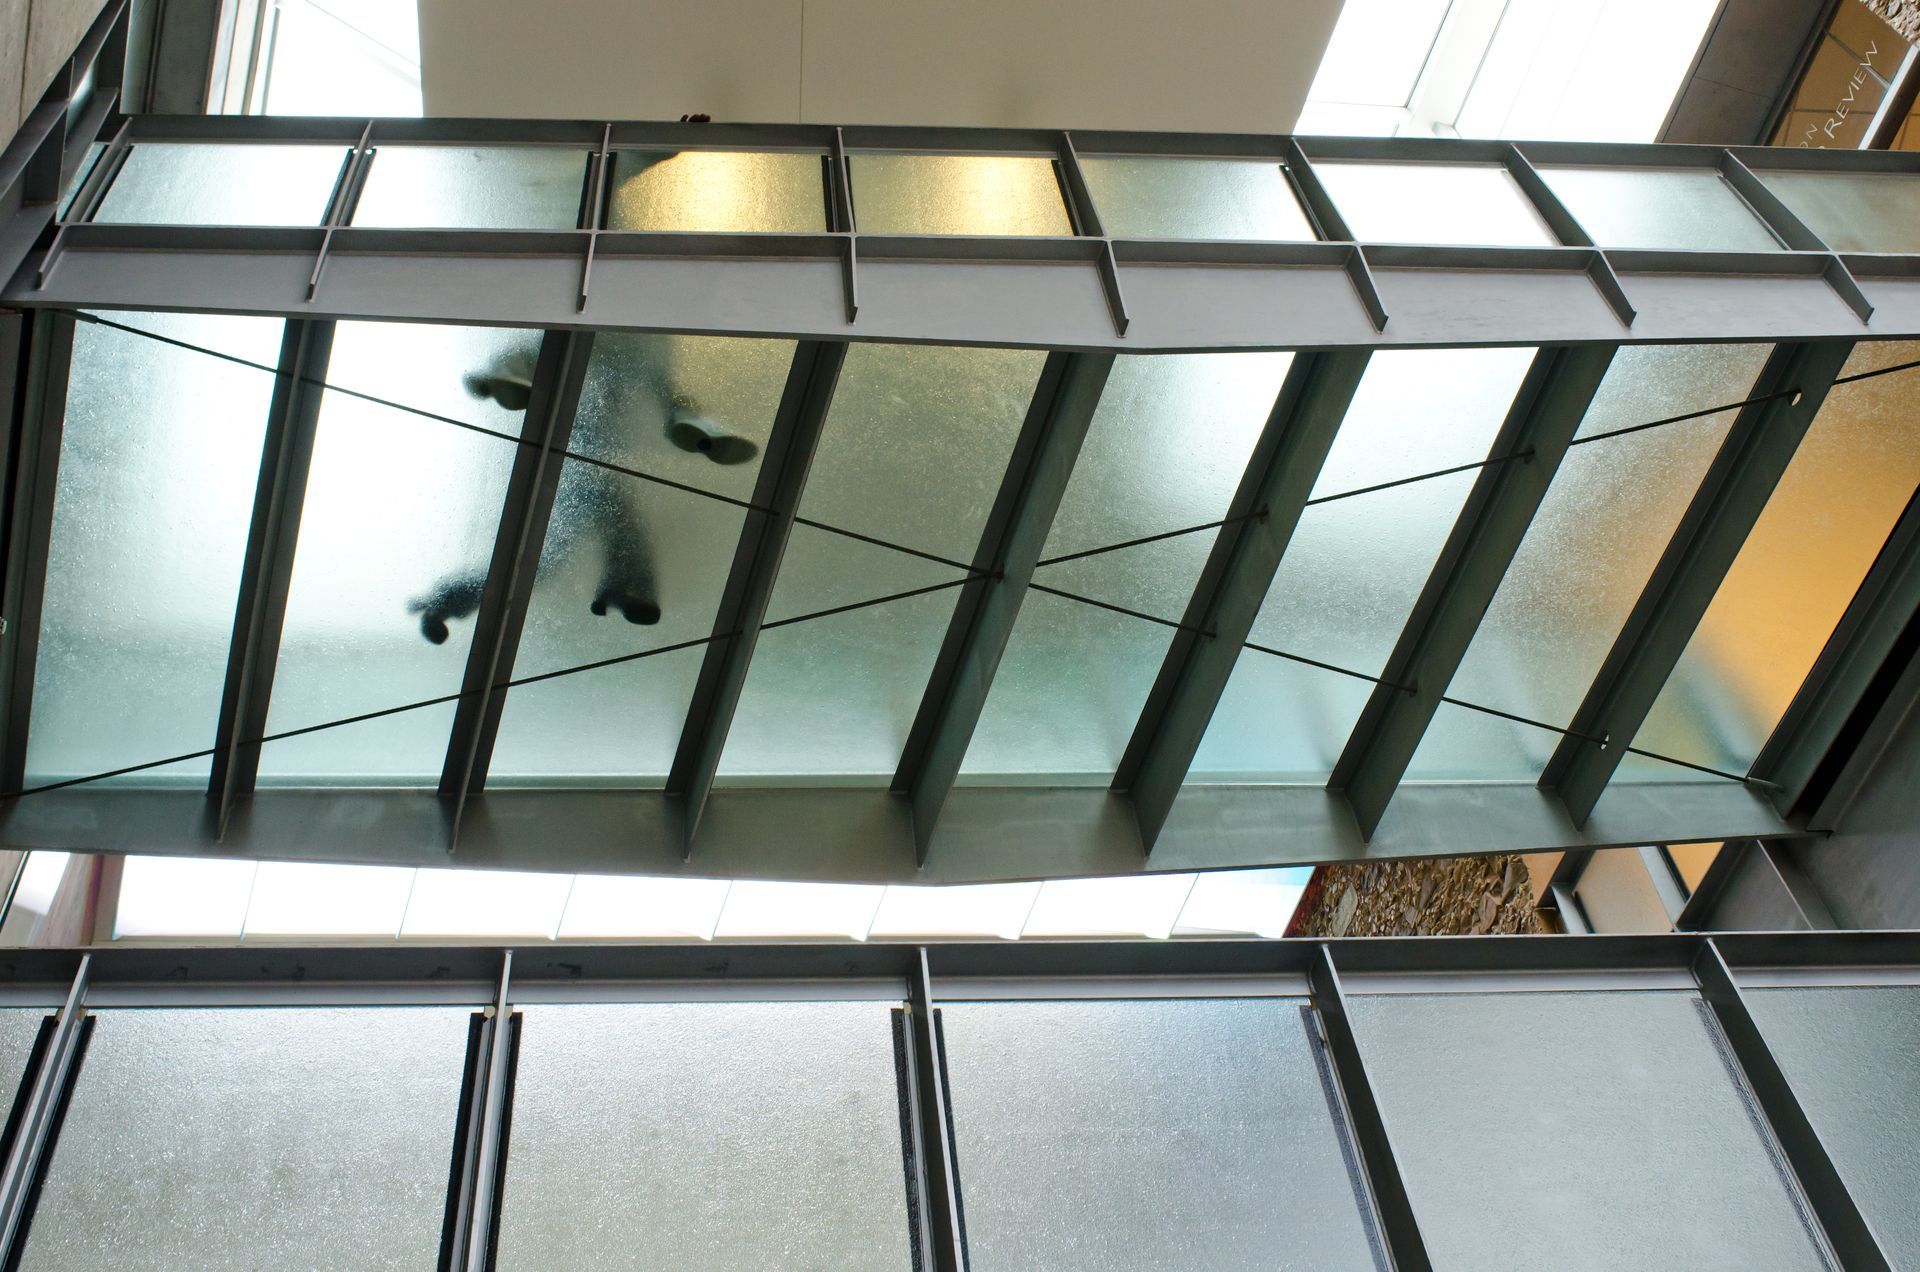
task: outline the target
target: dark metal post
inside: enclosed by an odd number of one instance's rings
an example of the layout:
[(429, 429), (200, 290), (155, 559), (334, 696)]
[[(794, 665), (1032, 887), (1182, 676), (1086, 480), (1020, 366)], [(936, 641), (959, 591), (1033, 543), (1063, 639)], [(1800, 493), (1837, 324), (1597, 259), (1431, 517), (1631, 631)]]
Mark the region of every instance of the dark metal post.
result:
[(941, 1043), (935, 1016), (936, 1006), (927, 951), (924, 947), (914, 950), (910, 983), (909, 1013), (918, 1136), (925, 1175), (927, 1215), (935, 1272), (964, 1272), (966, 1265), (959, 1196), (959, 1183)]
[(976, 576), (963, 587), (891, 787), (909, 798), (918, 860), (924, 865), (937, 818), (957, 775), (992, 682), (1115, 358), (1111, 353), (1053, 353), (1046, 361), (1010, 462), (972, 563)]
[(1371, 838), (1473, 639), (1615, 354), (1605, 345), (1542, 349), (1536, 356), (1491, 449), (1492, 462), (1482, 467), (1390, 658), (1329, 778), (1329, 788), (1343, 792), (1352, 806), (1363, 837)]
[(815, 452), (845, 357), (844, 342), (801, 342), (797, 347), (779, 410), (760, 464), (750, 510), (746, 513), (736, 551), (667, 784), (667, 793), (682, 804), (683, 854), (689, 854), (708, 797)]
[(1370, 357), (1367, 352), (1297, 353), (1233, 500), (1115, 775), (1114, 790), (1131, 794), (1144, 846), (1150, 855), (1260, 610)]
[(1742, 408), (1574, 719), (1539, 780), (1540, 788), (1557, 792), (1576, 826), (1583, 826), (1688, 643), (1848, 357), (1850, 341), (1823, 341), (1776, 348), (1754, 388), (1755, 403)]
[(286, 325), (262, 451), (212, 760), (209, 793), (219, 830), (223, 834), (235, 800), (253, 792), (292, 574), (307, 477), (314, 447), (334, 329), (332, 321), (291, 320)]
[(39, 312), (20, 328), (29, 345), (24, 354), (25, 381), (14, 445), (15, 466), (8, 475), (8, 499), (4, 551), (5, 568), (4, 599), (0, 601), (0, 663), (4, 663), (4, 678), (0, 680), (0, 748), (0, 788), (15, 792), (23, 786), (39, 635), (75, 328), (74, 318), (61, 312)]
[(1396, 1272), (1426, 1272), (1431, 1266), (1418, 1223), (1395, 1157), (1389, 1132), (1347, 1015), (1344, 992), (1329, 946), (1318, 946), (1309, 967), (1310, 992), (1352, 1128), (1384, 1238)]
[(1702, 996), (1710, 1007), (1747, 1082), (1830, 1244), (1847, 1272), (1889, 1272), (1892, 1266), (1869, 1222), (1859, 1208), (1826, 1147), (1765, 1040), (1723, 956), (1712, 938), (1702, 941), (1692, 969)]
[(483, 789), (506, 695), (493, 687), (511, 676), (554, 501), (593, 345), (592, 332), (547, 332), (538, 355), (521, 435), (508, 481), (487, 580), (476, 617), (463, 683), (439, 787), (440, 794), (453, 801), (448, 850), (455, 848), (465, 799)]
[(53, 1035), (34, 1074), (17, 1131), (0, 1176), (0, 1263), (16, 1267), (14, 1244), (20, 1232), (57, 1111), (74, 1074), (91, 959), (83, 954), (66, 998), (55, 1019)]

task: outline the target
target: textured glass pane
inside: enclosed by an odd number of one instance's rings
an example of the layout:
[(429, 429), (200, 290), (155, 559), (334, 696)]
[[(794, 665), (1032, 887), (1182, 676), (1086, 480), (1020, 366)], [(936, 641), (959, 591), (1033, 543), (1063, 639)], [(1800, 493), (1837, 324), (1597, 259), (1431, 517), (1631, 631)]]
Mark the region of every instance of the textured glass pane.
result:
[(558, 936), (564, 938), (651, 937), (686, 937), (711, 938), (731, 885), (727, 880), (579, 875), (568, 899)]
[[(408, 411), (329, 388), (322, 399), (267, 727), (272, 734), (458, 692), (463, 679), (474, 610), (490, 559), (516, 445), (416, 413), (426, 410), (518, 437), (525, 403), (508, 395), (508, 404), (471, 393), (466, 380), (531, 337), (510, 330), (344, 322), (337, 328), (328, 383), (417, 409)], [(422, 782), (439, 777), (455, 707), (450, 702), (265, 744), (259, 769), (263, 780), (289, 782)]]
[(613, 193), (607, 223), (611, 229), (714, 232), (822, 232), (825, 228), (825, 192), (822, 157), (816, 154), (768, 154), (688, 151), (675, 153), (623, 151), (615, 154)]
[(1813, 232), (1835, 251), (1905, 253), (1920, 252), (1920, 175), (1904, 173), (1773, 172), (1762, 173), (1763, 180)]
[(641, 1266), (702, 1272), (742, 1269), (907, 1269), (911, 1260), (891, 1017), (887, 1003), (537, 1005), (525, 1009), (500, 1226), (499, 1266), (504, 1269), (623, 1269)]
[(888, 886), (868, 934), (873, 940), (939, 936), (996, 936), (1010, 940), (1019, 938), (1043, 884), (1035, 882), (950, 886)]
[(942, 1010), (970, 1266), (980, 1272), (1068, 1269), (1104, 1272), (1365, 1269), (1385, 1266), (1375, 1244), (1326, 1071), (1303, 1000), (1279, 999), (1097, 1002), (955, 1003)]
[[(1557, 726), (1568, 725), (1677, 525), (1736, 412), (1731, 410), (1611, 438), (1605, 433), (1741, 401), (1770, 351), (1765, 345), (1631, 346), (1618, 352), (1576, 436), (1588, 440), (1568, 450), (1448, 690), (1450, 696)], [(1454, 709), (1437, 714), (1408, 770), (1412, 778), (1533, 778), (1541, 771), (1559, 735), (1483, 713)]]
[[(1044, 359), (1026, 351), (859, 344), (849, 350), (799, 510), (808, 518), (958, 561), (970, 561), (1000, 486)], [(823, 773), (887, 783), (896, 767), (958, 596), (957, 588), (771, 630), (761, 635), (720, 768), (723, 775)], [(775, 621), (962, 578), (965, 571), (803, 525), (793, 530), (767, 617)]]
[(1080, 161), (1084, 177), (1105, 233), (1117, 237), (1175, 239), (1313, 240), (1316, 236), (1296, 200), (1280, 164), (1273, 161), (1179, 158), (1089, 157)]
[[(709, 638), (745, 515), (738, 506), (575, 460), (565, 462), (515, 667), (516, 678)], [(792, 342), (601, 333), (596, 339), (570, 447), (584, 456), (738, 500), (749, 499), (792, 361)], [(661, 784), (671, 762), (705, 650), (695, 646), (515, 689), (508, 694), (491, 769), (494, 780), (575, 776), (641, 786)]]
[[(202, 750), (213, 745), (273, 375), (200, 352), (83, 321), (76, 326), (50, 543), (26, 768), (29, 783), (83, 775)], [(277, 358), (283, 323), (267, 319), (157, 314), (123, 316), (143, 329), (271, 366)], [(126, 776), (121, 782), (193, 782), (207, 774), (209, 761), (202, 758)]]
[(1920, 1143), (1920, 987), (1887, 986), (1875, 988), (1747, 989), (1743, 994), (1771, 1049), (1891, 1261), (1901, 1267), (1920, 1265), (1920, 1162), (1914, 1146)]
[[(1073, 553), (1217, 520), (1224, 514), (1290, 365), (1291, 354), (1176, 355), (1119, 360), (1111, 373), (1044, 549), (1045, 556)], [(1109, 781), (1165, 652), (1172, 631), (1166, 627), (1042, 593), (1027, 594), (962, 769), (977, 780), (1052, 774), (1102, 784)], [(1038, 569), (1033, 581), (1175, 621), (1180, 619), (1216, 532), (1202, 532)]]
[(320, 225), (325, 219), (328, 203), (348, 152), (344, 147), (325, 145), (237, 145), (144, 143), (136, 144), (109, 189), (94, 220), (104, 222), (212, 225)]
[(731, 886), (713, 935), (722, 938), (826, 937), (858, 940), (867, 938), (886, 888), (880, 885), (777, 882), (735, 880)]
[(535, 147), (387, 146), (377, 148), (353, 215), (353, 223), (360, 226), (525, 229), (568, 229), (578, 224), (587, 158), (585, 151)]
[(574, 879), (571, 875), (464, 869), (422, 869), (416, 872), (399, 935), (406, 937), (503, 936), (550, 938), (557, 932)]
[(1312, 165), (1352, 233), (1360, 240), (1390, 243), (1496, 245), (1554, 245), (1557, 241), (1504, 167), (1492, 164), (1328, 162)]
[(1458, 1268), (1671, 1269), (1821, 1268), (1823, 1264), (1771, 1146), (1735, 1075), (1704, 1004), (1691, 992), (1637, 991), (1353, 997), (1348, 1009), (1429, 1254), (1437, 1268)]
[[(1915, 405), (1920, 376), (1904, 371), (1832, 389), (1633, 745), (1728, 771), (1745, 772), (1792, 699), (1920, 482), (1920, 411)], [(1920, 359), (1920, 343), (1861, 344), (1844, 369), (1853, 374)], [(1622, 758), (1621, 775), (1657, 780), (1700, 780), (1696, 772), (1629, 753)]]
[(259, 865), (251, 861), (139, 856), (126, 857), (113, 919), (113, 937), (198, 937), (233, 941), (241, 938)]
[(1782, 246), (1717, 172), (1685, 169), (1542, 167), (1541, 175), (1597, 245), (1612, 248), (1772, 251)]
[(1036, 157), (858, 154), (849, 158), (855, 220), (860, 232), (872, 234), (1069, 236), (1073, 233), (1051, 160)]
[(433, 1268), (438, 1253), (469, 1016), (463, 1009), (359, 1008), (100, 1011), (36, 1211), (22, 1267), (64, 1271), (134, 1268), (171, 1272), (248, 1272), (262, 1268)]
[(47, 1012), (37, 1008), (0, 1008), (0, 1108), (11, 1108), (25, 1076), (26, 1067), (32, 1047)]
[[(1477, 474), (1470, 470), (1311, 505), (1301, 517), (1252, 631), (1253, 642), (1372, 677), (1381, 672)], [(1484, 460), (1534, 355), (1529, 349), (1382, 352), (1374, 355), (1313, 490), (1316, 500)], [(1249, 650), (1242, 653), (1192, 767), (1195, 781), (1258, 777), (1320, 781), (1327, 776), (1372, 688), (1367, 681)]]

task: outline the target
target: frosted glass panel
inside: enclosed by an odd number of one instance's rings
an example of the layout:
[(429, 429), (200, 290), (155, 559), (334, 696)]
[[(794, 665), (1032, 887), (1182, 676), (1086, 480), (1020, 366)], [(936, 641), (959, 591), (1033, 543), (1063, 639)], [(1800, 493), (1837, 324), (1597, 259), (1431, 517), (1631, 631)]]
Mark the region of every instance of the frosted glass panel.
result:
[(95, 216), (95, 221), (200, 225), (319, 225), (325, 221), (327, 206), (348, 152), (345, 147), (325, 145), (238, 145), (143, 143), (133, 146)]
[(1598, 246), (1612, 248), (1767, 251), (1781, 250), (1781, 245), (1716, 171), (1686, 169), (1541, 167), (1540, 174)]
[(1310, 1018), (1301, 999), (950, 1004), (941, 1009), (970, 1267), (980, 1271), (1073, 1269), (1097, 1272), (1367, 1269), (1386, 1266), (1370, 1230)]
[(437, 1259), (469, 1018), (467, 1010), (434, 1008), (109, 1010), (99, 1013), (33, 1221), (22, 1268), (70, 1271), (137, 1267), (165, 1272), (249, 1272), (261, 1268), (431, 1268)]
[[(1023, 351), (859, 344), (850, 347), (800, 507), (802, 516), (957, 561), (970, 561), (1002, 481), (1045, 356)], [(760, 638), (720, 769), (722, 775), (825, 773), (885, 784), (894, 773), (959, 593), (955, 589), (768, 631)], [(767, 616), (774, 621), (962, 578), (965, 571), (801, 525), (793, 531)]]
[[(268, 721), (270, 734), (457, 692), (463, 679), (472, 623), (497, 533), (501, 506), (516, 447), (511, 442), (458, 429), (444, 422), (329, 388), (322, 400)], [(520, 432), (524, 402), (509, 398), (514, 408), (470, 394), (464, 381), (531, 337), (517, 332), (345, 322), (337, 329), (328, 383), (481, 424), (512, 437)], [(262, 781), (336, 783), (419, 783), (438, 779), (456, 706), (447, 703), (269, 743), (261, 749)]]
[(1270, 161), (1174, 158), (1092, 157), (1080, 160), (1083, 175), (1105, 233), (1116, 237), (1173, 239), (1312, 240), (1317, 236), (1296, 200), (1280, 164)]
[(1495, 164), (1322, 162), (1312, 165), (1355, 238), (1374, 242), (1485, 245), (1554, 245), (1557, 241), (1504, 167)]
[[(708, 638), (745, 515), (740, 507), (571, 459), (564, 466), (515, 667), (516, 678)], [(597, 336), (570, 445), (579, 454), (738, 500), (749, 499), (791, 364), (792, 342), (604, 334)], [(491, 769), (494, 780), (570, 776), (658, 786), (670, 766), (705, 649), (697, 646), (515, 689), (507, 697)]]
[[(1568, 725), (1654, 568), (1737, 412), (1731, 410), (1611, 438), (1601, 434), (1742, 400), (1770, 351), (1765, 345), (1631, 346), (1618, 352), (1576, 436), (1599, 439), (1568, 450), (1448, 690), (1450, 696), (1557, 726)], [(1437, 713), (1409, 768), (1410, 778), (1534, 778), (1558, 742), (1558, 734), (1481, 713), (1455, 709)]]
[(891, 1015), (887, 1003), (534, 1005), (525, 1009), (500, 1225), (499, 1266), (503, 1269), (611, 1269), (644, 1266), (707, 1272), (752, 1268), (866, 1270), (909, 1268), (911, 1256)]
[[(129, 766), (209, 748), (213, 744), (265, 425), (273, 388), (273, 374), (119, 330), (81, 321), (76, 327), (50, 542), (26, 767), (29, 784)], [(143, 329), (273, 366), (284, 325), (266, 319), (156, 314), (125, 316)], [(205, 757), (113, 780), (129, 784), (203, 781), (210, 765)]]
[(1844, 252), (1920, 253), (1920, 175), (1885, 173), (1764, 172), (1761, 179), (1829, 248)]
[[(1253, 629), (1251, 641), (1368, 676), (1379, 675), (1478, 474), (1470, 470), (1308, 506), (1296, 528)], [(1316, 500), (1485, 459), (1534, 355), (1529, 349), (1382, 352), (1374, 355), (1315, 486)], [(1249, 650), (1242, 653), (1192, 767), (1194, 781), (1243, 780), (1252, 777), (1321, 781), (1327, 776), (1372, 688), (1367, 681)]]
[(385, 146), (377, 148), (352, 219), (358, 226), (523, 229), (569, 229), (578, 225), (587, 159), (586, 151), (535, 147)]
[[(1177, 355), (1119, 360), (1113, 368), (1042, 555), (1072, 553), (1216, 520), (1224, 514), (1290, 365), (1291, 354)], [(1027, 594), (961, 771), (982, 782), (1050, 773), (1101, 784), (1109, 781), (1167, 648), (1172, 629), (1041, 593)], [(1216, 533), (1205, 531), (1036, 570), (1034, 581), (1178, 622)]]
[(1913, 1150), (1920, 1141), (1920, 988), (1903, 985), (1871, 988), (1748, 989), (1743, 992), (1751, 1012), (1852, 1193), (1895, 1266), (1920, 1265), (1920, 1211), (1912, 1202), (1920, 1193), (1920, 1156)]
[[(1349, 1012), (1421, 1230), (1436, 1268), (1529, 1269), (1542, 1267), (1544, 1238), (1555, 1268), (1786, 1269), (1824, 1267), (1771, 1146), (1744, 1095), (1704, 1005), (1690, 992), (1638, 991), (1362, 996), (1349, 999)], [(1516, 1098), (1517, 1092), (1538, 1090), (1543, 1075), (1552, 1075), (1552, 1098)]]
[(1073, 233), (1051, 159), (1031, 157), (883, 154), (857, 154), (849, 158), (855, 222), (862, 234), (1069, 236)]
[(48, 1013), (41, 1009), (0, 1009), (0, 1108), (11, 1109), (23, 1080), (33, 1044)]
[(823, 157), (815, 154), (768, 154), (688, 151), (675, 153), (624, 151), (615, 153), (613, 194), (607, 224), (611, 229), (712, 232), (822, 232), (826, 228)]
[[(1832, 390), (1634, 742), (1636, 747), (1734, 772), (1746, 771), (1797, 691), (1920, 482), (1920, 413), (1913, 404), (1920, 378), (1904, 371), (1843, 386)], [(1845, 366), (1846, 375), (1920, 359), (1920, 343), (1861, 344)], [(1700, 780), (1692, 771), (1628, 753), (1622, 760), (1620, 776), (1656, 780)]]

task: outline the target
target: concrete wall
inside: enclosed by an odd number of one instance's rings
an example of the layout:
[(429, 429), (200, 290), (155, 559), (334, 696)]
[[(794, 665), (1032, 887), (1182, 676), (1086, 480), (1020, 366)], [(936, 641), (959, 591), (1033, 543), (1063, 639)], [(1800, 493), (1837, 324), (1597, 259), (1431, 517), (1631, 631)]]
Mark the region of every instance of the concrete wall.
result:
[(10, 139), (27, 113), (37, 104), (61, 66), (67, 61), (103, 6), (105, 0), (0, 0), (0, 138)]
[(1822, 26), (1829, 0), (1725, 0), (1675, 103), (1661, 141), (1715, 144), (1747, 144), (1762, 142), (1774, 108), (1791, 88), (1803, 53)]

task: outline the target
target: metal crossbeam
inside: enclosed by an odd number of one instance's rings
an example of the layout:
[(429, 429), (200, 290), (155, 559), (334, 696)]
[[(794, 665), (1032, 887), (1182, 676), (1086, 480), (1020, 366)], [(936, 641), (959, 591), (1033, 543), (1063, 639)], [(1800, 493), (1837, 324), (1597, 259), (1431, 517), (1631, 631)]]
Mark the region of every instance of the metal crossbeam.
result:
[(591, 332), (550, 332), (544, 337), (537, 360), (522, 428), (523, 444), (517, 449), (508, 482), (485, 588), (476, 617), (464, 678), (439, 787), (440, 794), (454, 801), (449, 849), (457, 842), (460, 819), (467, 797), (483, 790), (506, 696), (492, 687), (511, 676), (555, 497), (594, 340)]
[(1913, 645), (1920, 636), (1920, 494), (1916, 492), (1793, 701), (1755, 761), (1751, 776), (1766, 783), (1781, 812), (1811, 811), (1802, 806), (1816, 800), (1835, 775), (1827, 769), (1851, 750), (1844, 741), (1862, 732), (1869, 722), (1862, 714), (1877, 710), (1890, 696), (1891, 684), (1913, 660)]
[(1584, 824), (1673, 670), (1849, 355), (1849, 341), (1827, 341), (1777, 347), (1753, 388), (1756, 401), (1739, 412), (1673, 536), (1565, 735), (1544, 769), (1538, 785), (1559, 795), (1575, 825)]
[(962, 590), (892, 783), (892, 791), (907, 796), (919, 862), (926, 860), (936, 822), (954, 784), (1029, 583), (1066, 490), (1083, 441), (1114, 363), (1112, 354), (1055, 353), (1046, 360), (1003, 481), (973, 559), (976, 576)]
[(1365, 351), (1296, 355), (1226, 514), (1227, 524), (1221, 528), (1116, 772), (1113, 789), (1131, 796), (1144, 846), (1150, 855), (1260, 610), (1370, 357)]
[(1753, 1018), (1746, 1001), (1715, 941), (1702, 941), (1693, 969), (1700, 989), (1832, 1248), (1847, 1272), (1890, 1272), (1892, 1265), (1866, 1216), (1862, 1213), (1832, 1157)]
[(1482, 467), (1390, 658), (1329, 778), (1329, 788), (1345, 793), (1364, 837), (1373, 835), (1507, 571), (1612, 360), (1614, 349), (1604, 345), (1541, 350), (1536, 356), (1489, 453), (1497, 461)]
[(666, 788), (682, 809), (682, 855), (690, 855), (783, 556), (805, 483), (845, 357), (845, 343), (803, 342), (797, 346), (783, 395), (760, 465), (756, 484), (713, 627), (714, 637), (706, 652)]
[(1421, 1272), (1432, 1267), (1396, 1158), (1389, 1129), (1368, 1075), (1346, 1011), (1346, 999), (1330, 947), (1320, 944), (1307, 971), (1310, 993), (1351, 1126), (1376, 1213), (1396, 1272)]
[[(18, 333), (25, 341), (20, 363), (25, 375), (19, 418), (8, 420), (15, 458), (6, 510), (4, 599), (0, 603), (0, 663), (3, 667), (0, 735), (0, 787), (12, 792), (23, 786), (41, 618), (75, 328), (74, 320), (66, 314), (42, 313), (22, 324)], [(10, 393), (3, 407), (10, 410), (14, 399)]]
[(268, 715), (302, 512), (335, 325), (326, 321), (287, 322), (264, 438), (214, 746), (208, 792), (219, 833), (225, 833), (235, 800), (253, 792)]

